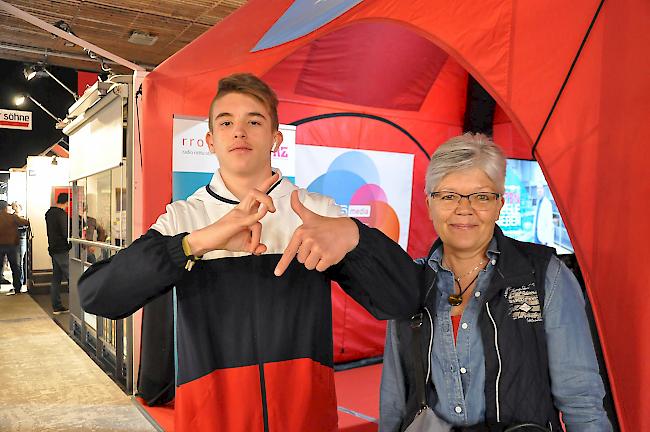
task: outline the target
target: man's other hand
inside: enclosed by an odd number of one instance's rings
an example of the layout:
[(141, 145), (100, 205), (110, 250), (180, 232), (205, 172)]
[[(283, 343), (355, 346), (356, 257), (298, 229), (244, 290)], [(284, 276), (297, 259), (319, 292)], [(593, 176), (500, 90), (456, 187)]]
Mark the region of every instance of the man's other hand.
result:
[(292, 192), (291, 199), (291, 207), (304, 223), (296, 229), (292, 237), (275, 269), (274, 273), (277, 277), (282, 275), (294, 257), (309, 270), (315, 269), (321, 272), (341, 261), (346, 254), (355, 248), (359, 241), (359, 231), (354, 221), (346, 217), (335, 218), (321, 216), (307, 209), (300, 201), (297, 190)]

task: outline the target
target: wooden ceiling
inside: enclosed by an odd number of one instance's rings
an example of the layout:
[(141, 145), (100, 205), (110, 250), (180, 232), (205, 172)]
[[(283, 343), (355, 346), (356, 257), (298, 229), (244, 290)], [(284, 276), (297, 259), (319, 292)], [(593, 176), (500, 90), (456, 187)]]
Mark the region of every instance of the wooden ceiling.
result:
[[(150, 70), (156, 66), (244, 4), (246, 0), (36, 0), (10, 0), (6, 2), (53, 25), (61, 21), (68, 25), (75, 35), (99, 47)], [(100, 71), (100, 61), (90, 59), (80, 46), (69, 46), (68, 42), (16, 17), (0, 10), (0, 58), (18, 61), (39, 62), (88, 71)], [(127, 41), (133, 31), (157, 36), (157, 41), (151, 46), (136, 45)], [(129, 69), (107, 62), (115, 73), (126, 73)]]

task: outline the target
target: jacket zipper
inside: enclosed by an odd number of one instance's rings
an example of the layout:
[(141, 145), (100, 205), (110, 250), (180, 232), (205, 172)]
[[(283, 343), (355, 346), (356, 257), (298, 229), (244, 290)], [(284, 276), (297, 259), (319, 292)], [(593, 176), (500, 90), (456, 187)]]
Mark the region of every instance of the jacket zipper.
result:
[(260, 380), (260, 384), (262, 403), (263, 415), (264, 431), (269, 432), (268, 413), (267, 401), (265, 381), (264, 370), (264, 364), (260, 361), (258, 365), (259, 369)]
[[(253, 316), (254, 341), (255, 343), (256, 356), (258, 360), (258, 366), (260, 385), (263, 420), (264, 432), (269, 432), (268, 410), (264, 370), (264, 363), (260, 356), (260, 346), (259, 337), (260, 333), (259, 328), (259, 320), (256, 318), (259, 317), (259, 301), (256, 289), (254, 287), (253, 301), (255, 310)], [(254, 268), (259, 266), (259, 261), (251, 257), (253, 259), (253, 263), (252, 267)]]
[(497, 327), (490, 310), (488, 303), (486, 301), (486, 308), (490, 319), (493, 325), (494, 329), (494, 342), (499, 366), (495, 386), (495, 394), (496, 412), (496, 416), (497, 422), (500, 422), (500, 413), (499, 390), (499, 386), (501, 373), (502, 369), (502, 365), (498, 341), (498, 331)]

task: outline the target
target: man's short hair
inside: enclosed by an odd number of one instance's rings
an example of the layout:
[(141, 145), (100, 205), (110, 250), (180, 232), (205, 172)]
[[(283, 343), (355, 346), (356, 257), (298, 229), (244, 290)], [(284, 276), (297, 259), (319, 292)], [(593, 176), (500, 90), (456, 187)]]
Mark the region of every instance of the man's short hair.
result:
[(223, 78), (219, 82), (217, 92), (210, 105), (209, 114), (209, 130), (213, 132), (213, 111), (216, 101), (220, 98), (231, 93), (238, 93), (247, 95), (252, 97), (264, 104), (270, 113), (273, 130), (278, 130), (279, 123), (277, 110), (278, 100), (277, 95), (266, 83), (256, 76), (250, 73), (237, 73)]
[(0, 210), (5, 210), (8, 206), (8, 202), (5, 200), (0, 200)]
[(68, 193), (60, 193), (57, 197), (56, 201), (58, 205), (59, 204), (64, 204), (68, 202), (69, 200), (69, 198)]

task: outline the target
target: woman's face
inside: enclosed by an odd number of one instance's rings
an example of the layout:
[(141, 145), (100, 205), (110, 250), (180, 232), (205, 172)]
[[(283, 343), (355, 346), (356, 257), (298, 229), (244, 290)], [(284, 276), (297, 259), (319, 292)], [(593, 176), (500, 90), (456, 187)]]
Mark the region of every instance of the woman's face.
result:
[[(450, 208), (443, 206), (440, 201), (427, 196), (426, 201), (430, 218), (437, 233), (445, 245), (445, 252), (469, 254), (480, 252), (487, 247), (493, 235), (495, 223), (498, 219), (504, 201), (502, 197), (492, 201), (487, 208), (479, 210), (474, 209), (467, 198), (462, 198), (457, 206)], [(476, 168), (472, 168), (450, 173), (444, 177), (434, 191), (440, 191), (453, 192), (464, 195), (480, 192), (497, 192), (496, 186), (483, 170)]]

